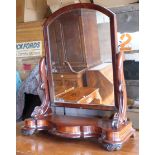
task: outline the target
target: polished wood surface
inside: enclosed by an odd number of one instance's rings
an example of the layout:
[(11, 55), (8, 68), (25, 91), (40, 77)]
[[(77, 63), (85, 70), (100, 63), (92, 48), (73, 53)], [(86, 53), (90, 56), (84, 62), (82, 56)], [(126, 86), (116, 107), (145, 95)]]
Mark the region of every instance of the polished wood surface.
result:
[(58, 86), (56, 87), (55, 88), (55, 97), (58, 97), (64, 94), (69, 92), (70, 91), (74, 89), (74, 87), (66, 87), (62, 86)]
[(107, 118), (87, 117), (72, 116), (60, 115), (56, 115), (54, 114), (49, 116), (49, 115), (43, 118), (39, 119), (26, 119), (25, 122), (24, 126), (22, 128), (22, 133), (25, 135), (32, 135), (41, 130), (48, 131), (50, 134), (60, 136), (58, 137), (73, 138), (71, 139), (80, 138), (84, 138), (82, 139), (93, 137), (107, 150), (109, 151), (120, 150), (125, 142), (129, 139), (134, 136), (135, 132), (136, 131), (132, 128), (132, 124), (129, 120), (126, 124), (121, 124), (117, 129), (113, 129), (112, 124), (112, 120)]
[(56, 101), (62, 100), (62, 102), (79, 104), (90, 104), (92, 101), (92, 104), (102, 104), (102, 100), (100, 95), (99, 93), (99, 89), (87, 87), (78, 87), (76, 88), (75, 88), (71, 90), (66, 92), (67, 93), (62, 93), (62, 94), (58, 96), (57, 94), (56, 99)]
[(22, 122), (17, 124), (16, 149), (17, 155), (104, 155), (138, 155), (139, 153), (139, 133), (137, 132), (136, 131), (135, 138), (131, 138), (125, 143), (123, 148), (119, 151), (115, 152), (110, 152), (110, 153), (104, 150), (101, 145), (100, 146), (96, 140), (97, 139), (87, 139), (83, 140), (77, 139), (68, 139), (62, 138), (48, 134), (49, 133), (43, 133), (41, 132), (32, 136), (24, 136), (22, 135), (20, 130), (23, 124)]
[(88, 87), (99, 88), (99, 92), (101, 96), (102, 100), (102, 104), (105, 105), (113, 105), (114, 107), (114, 91), (113, 78), (113, 74), (112, 63), (105, 63), (103, 64), (86, 71), (86, 75), (87, 85)]
[[(127, 105), (126, 96), (126, 89), (124, 85), (123, 62), (123, 57), (122, 53), (117, 52), (117, 36), (116, 31), (117, 33), (116, 22), (116, 16), (109, 10), (105, 8), (92, 4), (88, 4), (84, 3), (85, 4), (75, 4), (67, 6), (57, 11), (50, 16), (46, 21), (44, 25), (44, 33), (46, 57), (40, 61), (40, 72), (41, 82), (40, 84), (45, 93), (45, 97), (41, 106), (35, 108), (32, 114), (32, 118), (25, 120), (25, 123), (22, 129), (22, 133), (25, 135), (31, 135), (41, 130), (45, 130), (49, 132), (54, 135), (69, 138), (79, 138), (96, 137), (99, 143), (101, 143), (104, 148), (108, 151), (120, 150), (124, 144), (129, 139), (134, 136), (135, 131), (132, 127), (132, 122), (126, 120), (126, 103)], [(112, 57), (113, 73), (113, 77), (115, 101), (115, 110), (114, 117), (105, 121), (102, 117), (99, 122), (96, 120), (94, 125), (93, 119), (89, 118), (92, 124), (93, 125), (88, 125), (88, 119), (79, 117), (73, 118), (73, 116), (67, 116), (69, 117), (64, 116), (60, 117), (52, 113), (51, 104), (56, 105), (54, 93), (54, 81), (52, 76), (53, 64), (51, 61), (51, 54), (49, 50), (50, 43), (49, 38), (49, 33), (48, 29), (52, 22), (54, 22), (57, 17), (65, 12), (69, 12), (75, 9), (79, 9), (82, 8), (86, 8), (99, 11), (107, 15), (110, 19), (111, 41)], [(77, 106), (77, 108), (84, 108), (86, 104), (74, 104), (74, 102), (70, 104), (66, 103), (61, 106), (66, 106), (73, 107), (73, 104)], [(91, 104), (89, 108), (95, 109)], [(98, 109), (105, 110), (102, 106)], [(80, 123), (81, 119), (84, 120), (82, 124)], [(108, 109), (111, 106), (107, 106)], [(69, 122), (66, 125), (65, 122)], [(71, 91), (67, 92), (70, 93)]]
[(40, 59), (39, 68), (39, 72), (40, 76), (39, 80), (41, 89), (43, 89), (44, 93), (44, 95), (41, 106), (36, 106), (33, 112), (32, 111), (31, 117), (36, 118), (44, 118), (44, 116), (51, 115), (52, 111), (50, 107), (50, 98), (49, 93), (50, 95), (49, 89), (49, 85), (48, 80), (46, 74), (47, 69), (45, 63), (46, 59), (45, 61), (45, 57), (42, 57), (41, 61)]

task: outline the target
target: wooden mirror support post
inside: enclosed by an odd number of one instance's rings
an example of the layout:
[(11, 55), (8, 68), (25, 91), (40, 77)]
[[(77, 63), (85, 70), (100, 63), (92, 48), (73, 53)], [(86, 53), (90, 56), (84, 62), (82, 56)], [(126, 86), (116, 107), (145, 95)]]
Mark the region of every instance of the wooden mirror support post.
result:
[[(119, 150), (122, 146), (130, 137), (134, 136), (135, 131), (132, 127), (132, 122), (127, 120), (126, 112), (127, 106), (127, 100), (125, 83), (123, 69), (123, 52), (117, 52), (117, 43), (116, 19), (115, 15), (107, 9), (100, 6), (93, 4), (82, 3), (70, 5), (60, 9), (51, 15), (47, 20), (44, 25), (44, 32), (45, 46), (46, 56), (40, 60), (40, 86), (44, 92), (44, 98), (41, 106), (35, 108), (30, 118), (25, 120), (24, 125), (21, 130), (24, 135), (33, 135), (36, 131), (45, 130), (54, 135), (69, 138), (85, 138), (96, 137), (106, 150), (110, 151)], [(54, 98), (53, 80), (51, 75), (52, 65), (50, 55), (49, 47), (48, 32), (47, 27), (60, 15), (66, 12), (71, 11), (75, 9), (89, 9), (99, 11), (107, 15), (110, 19), (111, 41), (112, 56), (113, 70), (115, 106), (111, 107), (101, 106), (101, 110), (109, 110), (114, 111), (114, 115), (112, 119), (98, 118), (92, 118), (77, 116), (58, 115), (52, 112), (52, 104), (55, 105)], [(87, 107), (83, 104), (75, 104), (76, 108), (89, 109), (87, 105)], [(90, 109), (100, 109), (94, 107), (96, 106), (89, 105)], [(70, 106), (64, 104), (64, 108), (65, 106), (69, 107)]]
[(50, 125), (48, 120), (45, 118), (50, 118), (52, 115), (52, 111), (50, 102), (49, 91), (47, 76), (47, 69), (45, 63), (45, 57), (41, 58), (39, 65), (40, 83), (40, 87), (42, 88), (44, 92), (44, 96), (43, 101), (41, 105), (36, 107), (35, 108), (31, 115), (32, 118), (28, 119), (25, 120), (25, 124), (23, 128), (22, 129), (22, 133), (25, 135), (31, 135), (37, 131), (38, 130), (45, 130), (49, 129)]

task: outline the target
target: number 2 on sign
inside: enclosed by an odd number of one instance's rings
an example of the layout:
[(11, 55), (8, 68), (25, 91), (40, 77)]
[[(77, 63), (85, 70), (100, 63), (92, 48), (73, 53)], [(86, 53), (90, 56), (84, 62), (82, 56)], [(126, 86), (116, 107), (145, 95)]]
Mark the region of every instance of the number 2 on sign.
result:
[[(120, 38), (123, 42), (120, 44), (120, 51), (131, 51), (131, 47), (125, 47), (131, 42), (132, 38), (131, 35), (127, 33), (123, 34), (122, 34)], [(127, 38), (127, 40), (123, 41), (125, 38), (126, 36)]]

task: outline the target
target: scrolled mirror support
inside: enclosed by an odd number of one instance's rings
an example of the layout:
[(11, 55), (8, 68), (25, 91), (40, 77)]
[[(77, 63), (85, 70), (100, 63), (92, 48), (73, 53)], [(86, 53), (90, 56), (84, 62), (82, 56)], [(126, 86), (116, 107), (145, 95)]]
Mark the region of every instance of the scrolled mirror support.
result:
[(118, 53), (116, 57), (117, 59), (117, 66), (116, 64), (117, 72), (118, 79), (117, 83), (118, 81), (118, 85), (117, 89), (118, 88), (117, 92), (118, 100), (118, 108), (117, 106), (118, 112), (115, 113), (113, 118), (112, 125), (113, 128), (117, 128), (122, 124), (126, 123), (127, 119), (126, 115), (127, 103), (127, 99), (126, 88), (124, 76), (123, 67), (124, 54), (122, 51)]

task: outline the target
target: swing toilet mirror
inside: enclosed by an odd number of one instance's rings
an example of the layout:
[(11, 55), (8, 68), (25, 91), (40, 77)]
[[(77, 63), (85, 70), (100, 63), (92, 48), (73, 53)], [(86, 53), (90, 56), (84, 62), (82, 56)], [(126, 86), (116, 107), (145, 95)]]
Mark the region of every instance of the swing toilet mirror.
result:
[(48, 65), (48, 73), (50, 81), (49, 80), (50, 92), (50, 98), (53, 104), (59, 106), (85, 107), (87, 108), (92, 107), (97, 109), (101, 106), (102, 108), (106, 106), (113, 108), (115, 106), (114, 87), (114, 79), (113, 64), (114, 56), (116, 52), (116, 47), (115, 43), (113, 44), (115, 37), (115, 29), (113, 21), (113, 17), (111, 12), (102, 12), (94, 8), (90, 8), (86, 5), (82, 5), (82, 7), (69, 7), (65, 9), (60, 13), (58, 13), (46, 21), (44, 33), (46, 45), (46, 61)]

